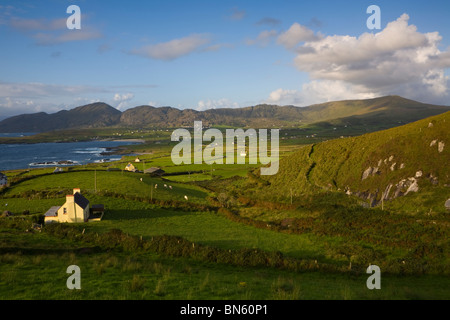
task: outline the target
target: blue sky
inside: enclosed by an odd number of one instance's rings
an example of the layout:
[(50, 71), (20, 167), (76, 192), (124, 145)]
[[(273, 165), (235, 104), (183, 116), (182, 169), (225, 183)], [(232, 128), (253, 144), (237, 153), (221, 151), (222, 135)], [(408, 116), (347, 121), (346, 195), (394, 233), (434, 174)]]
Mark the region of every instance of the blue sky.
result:
[[(225, 107), (242, 107), (264, 103), (304, 106), (334, 100), (368, 98), (390, 94), (396, 94), (421, 101), (449, 105), (448, 81), (450, 64), (450, 3), (444, 0), (414, 1), (298, 1), (208, 0), (180, 1), (118, 1), (78, 0), (14, 1), (0, 0), (0, 119), (20, 113), (53, 112), (101, 100), (121, 110), (140, 105), (168, 106), (201, 110)], [(74, 4), (81, 8), (81, 30), (68, 30), (65, 23), (68, 18), (67, 7)], [(365, 12), (372, 3), (381, 8), (381, 30), (368, 30), (366, 23), (370, 15)]]

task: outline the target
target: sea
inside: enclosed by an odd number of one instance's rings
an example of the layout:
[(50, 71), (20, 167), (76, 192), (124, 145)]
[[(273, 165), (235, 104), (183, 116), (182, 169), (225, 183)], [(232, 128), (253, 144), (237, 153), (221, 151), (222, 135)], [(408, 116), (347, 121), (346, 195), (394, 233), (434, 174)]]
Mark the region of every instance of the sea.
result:
[[(126, 145), (136, 144), (139, 142), (131, 141), (102, 141), (97, 141), (80, 142), (62, 143), (48, 143), (26, 144), (0, 144), (0, 171), (35, 168), (46, 167), (62, 167), (81, 165), (92, 163), (110, 162), (120, 160), (122, 155), (114, 155), (106, 154), (113, 148)], [(0, 137), (17, 137), (31, 135), (33, 133), (0, 133)]]

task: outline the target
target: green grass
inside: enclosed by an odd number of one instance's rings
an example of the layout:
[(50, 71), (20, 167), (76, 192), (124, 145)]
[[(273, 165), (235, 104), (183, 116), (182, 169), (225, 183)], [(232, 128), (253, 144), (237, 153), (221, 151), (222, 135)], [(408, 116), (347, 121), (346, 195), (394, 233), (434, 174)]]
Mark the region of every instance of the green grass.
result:
[[(136, 196), (150, 199), (150, 198), (162, 200), (174, 200), (183, 201), (186, 194), (191, 202), (205, 203), (205, 198), (209, 195), (204, 190), (192, 185), (176, 183), (169, 183), (157, 178), (153, 178), (143, 174), (127, 172), (117, 172), (97, 171), (91, 170), (89, 171), (72, 171), (60, 174), (55, 174), (39, 176), (29, 180), (24, 181), (16, 185), (4, 194), (4, 198), (23, 196), (27, 192), (32, 190), (37, 191), (57, 192), (70, 190), (76, 187), (81, 189), (84, 193), (95, 192), (111, 192), (127, 196)], [(60, 197), (66, 197), (63, 192)], [(172, 185), (172, 189), (168, 188)]]
[[(436, 276), (412, 277), (395, 277), (387, 275), (381, 277), (382, 289), (374, 291), (368, 290), (365, 285), (368, 275), (346, 275), (315, 272), (299, 273), (263, 268), (246, 268), (206, 263), (184, 258), (169, 258), (150, 253), (132, 254), (117, 251), (99, 252), (95, 249), (88, 249), (80, 243), (73, 243), (38, 233), (29, 233), (0, 229), (0, 299), (17, 300), (37, 299), (42, 300), (140, 300), (144, 299), (155, 300), (272, 300), (325, 299), (329, 300), (372, 299), (393, 299), (397, 300), (424, 299), (448, 299), (449, 279)], [(69, 265), (78, 265), (81, 271), (81, 290), (70, 290), (65, 286), (69, 275), (65, 271)]]
[[(170, 144), (153, 144), (157, 140), (167, 139), (165, 132), (142, 132), (149, 141), (138, 148), (152, 153), (140, 155), (142, 162), (134, 163), (135, 156), (110, 164), (96, 164), (72, 168), (64, 174), (52, 175), (49, 169), (19, 170), (8, 173), (12, 186), (0, 194), (0, 211), (8, 210), (14, 213), (19, 225), (25, 210), (36, 217), (55, 205), (63, 205), (66, 194), (76, 187), (94, 204), (105, 204), (106, 211), (103, 221), (74, 227), (85, 229), (86, 235), (103, 234), (114, 229), (148, 240), (161, 235), (179, 236), (193, 243), (221, 250), (258, 249), (267, 252), (281, 252), (285, 257), (317, 262), (319, 266), (338, 266), (337, 270), (346, 270), (352, 261), (352, 272), (309, 271), (296, 272), (272, 268), (241, 267), (208, 262), (194, 257), (176, 258), (149, 252), (132, 252), (99, 248), (89, 243), (50, 236), (44, 232), (26, 232), (31, 226), (31, 222), (22, 228), (5, 227), (0, 220), (0, 299), (283, 299), (446, 299), (450, 298), (449, 285), (448, 217), (438, 206), (448, 195), (445, 178), (446, 170), (438, 160), (414, 158), (416, 147), (409, 149), (405, 139), (389, 139), (390, 135), (404, 132), (404, 127), (359, 138), (340, 139), (313, 146), (303, 146), (310, 138), (299, 137), (302, 130), (289, 132), (296, 138), (282, 141), (282, 164), (279, 175), (266, 179), (247, 173), (255, 166), (245, 165), (195, 165), (173, 166), (170, 157)], [(347, 183), (368, 188), (401, 178), (398, 172), (384, 172), (385, 176), (361, 182), (360, 171), (374, 161), (392, 155), (409, 165), (407, 174), (414, 172), (416, 164), (423, 163), (422, 170), (444, 174), (438, 186), (422, 182), (420, 192), (385, 203), (384, 210), (362, 208), (358, 199), (344, 195), (342, 191)], [(131, 161), (140, 170), (154, 166), (163, 168), (168, 173), (184, 173), (159, 179), (137, 173), (105, 171), (110, 166), (122, 169)], [(382, 291), (370, 291), (364, 286), (368, 276), (363, 268), (370, 263), (382, 266)], [(82, 271), (82, 291), (70, 291), (65, 286), (67, 265), (78, 264)], [(425, 142), (432, 138), (445, 139), (446, 126), (435, 120), (435, 133), (422, 137)], [(413, 137), (420, 137), (420, 129), (425, 130), (428, 124), (428, 120), (408, 127)], [(226, 206), (237, 214), (232, 216), (214, 208)], [(374, 137), (377, 143), (369, 148), (366, 139)], [(136, 138), (136, 133), (122, 133)], [(441, 156), (448, 157), (447, 149)], [(397, 144), (404, 147), (395, 149)]]

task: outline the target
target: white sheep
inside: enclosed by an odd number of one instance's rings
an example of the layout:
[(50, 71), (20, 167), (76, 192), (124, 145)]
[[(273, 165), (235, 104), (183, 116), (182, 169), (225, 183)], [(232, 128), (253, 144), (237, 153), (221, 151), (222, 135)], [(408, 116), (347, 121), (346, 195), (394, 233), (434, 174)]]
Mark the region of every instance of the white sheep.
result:
[(184, 196), (185, 200), (188, 200), (188, 197), (186, 195)]
[(157, 189), (158, 185), (156, 183), (155, 185), (155, 189)]
[(169, 187), (172, 191), (172, 186), (170, 186)]
[(164, 184), (164, 187), (167, 188), (167, 186), (168, 185)]

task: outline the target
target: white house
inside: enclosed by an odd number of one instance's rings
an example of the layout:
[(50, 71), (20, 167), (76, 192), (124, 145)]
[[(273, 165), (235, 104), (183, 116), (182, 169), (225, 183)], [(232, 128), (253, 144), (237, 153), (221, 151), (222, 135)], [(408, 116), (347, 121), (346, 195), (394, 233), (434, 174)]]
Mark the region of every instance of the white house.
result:
[(8, 183), (7, 176), (0, 172), (0, 188), (8, 186), (7, 185), (7, 181)]
[(75, 188), (72, 195), (66, 195), (66, 202), (61, 206), (56, 206), (49, 209), (45, 215), (45, 223), (59, 222), (60, 223), (75, 223), (88, 222), (90, 215), (90, 204), (88, 200), (80, 194), (80, 189)]

